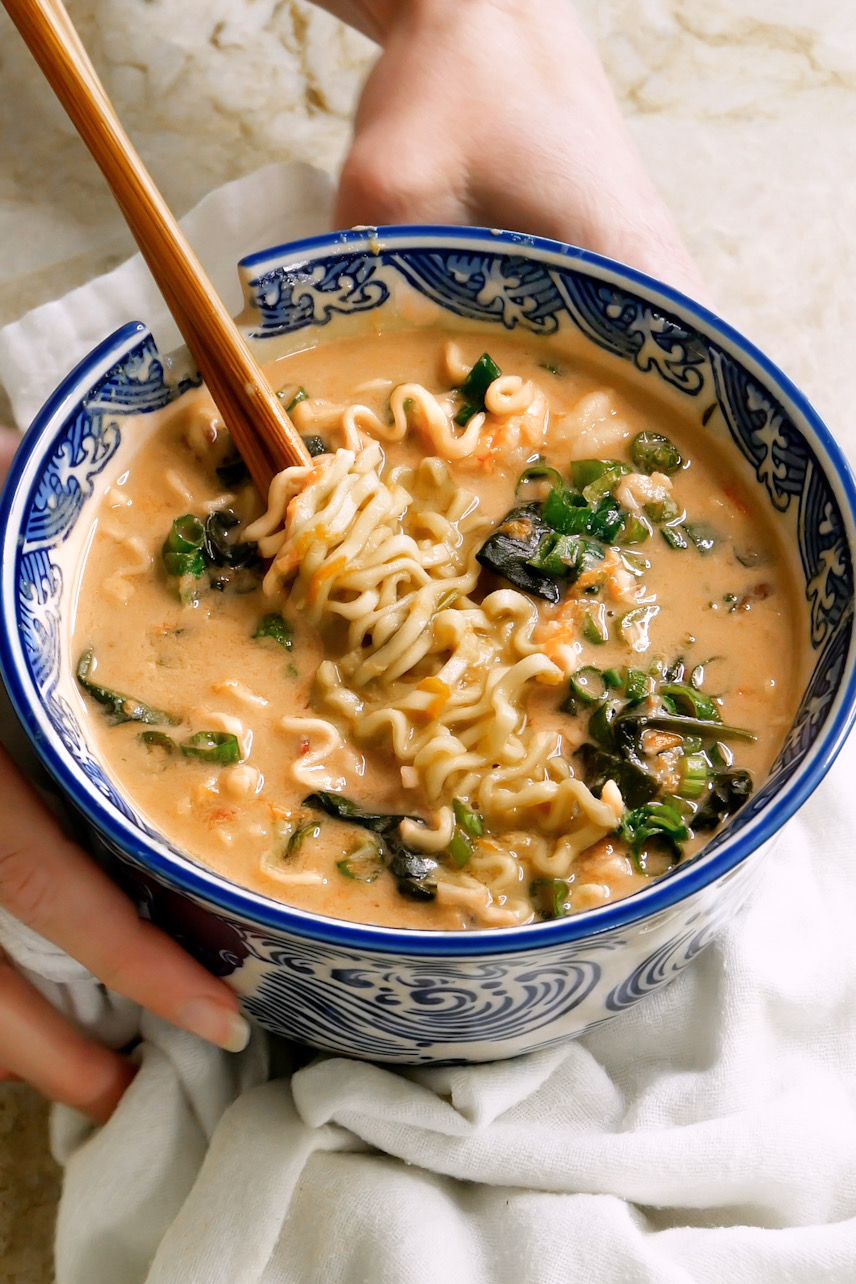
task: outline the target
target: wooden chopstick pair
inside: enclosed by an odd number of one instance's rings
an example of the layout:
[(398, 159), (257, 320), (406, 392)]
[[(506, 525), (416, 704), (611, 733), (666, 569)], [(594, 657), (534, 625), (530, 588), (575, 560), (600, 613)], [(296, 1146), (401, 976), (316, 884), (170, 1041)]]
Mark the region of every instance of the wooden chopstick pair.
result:
[(285, 410), (268, 383), (122, 127), (61, 0), (2, 0), (6, 9), (106, 179), (153, 276), (262, 498), (266, 498), (272, 475), (291, 464), (309, 464), (310, 456)]

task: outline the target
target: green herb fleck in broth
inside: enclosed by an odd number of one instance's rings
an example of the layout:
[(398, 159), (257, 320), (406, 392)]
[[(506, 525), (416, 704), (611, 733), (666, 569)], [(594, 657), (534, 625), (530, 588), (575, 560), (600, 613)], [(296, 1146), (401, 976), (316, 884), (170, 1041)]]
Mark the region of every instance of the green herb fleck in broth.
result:
[(486, 351), (475, 363), (469, 372), (460, 390), (464, 403), (453, 419), (458, 426), (464, 427), (475, 414), (485, 410), (485, 395), (491, 383), (501, 376), (501, 370)]
[(260, 619), (252, 635), (253, 639), (271, 639), (288, 652), (293, 648), (294, 631), (292, 626), (278, 613), (269, 613)]
[(231, 733), (203, 730), (189, 737), (180, 743), (181, 752), (187, 757), (218, 764), (224, 766), (233, 765), (241, 761), (241, 752), (237, 737)]
[(112, 725), (130, 722), (137, 722), (153, 725), (178, 725), (181, 718), (146, 704), (137, 698), (97, 684), (91, 680), (90, 674), (95, 663), (94, 650), (90, 648), (82, 653), (76, 669), (76, 677), (79, 684), (91, 698), (104, 707), (106, 720)]

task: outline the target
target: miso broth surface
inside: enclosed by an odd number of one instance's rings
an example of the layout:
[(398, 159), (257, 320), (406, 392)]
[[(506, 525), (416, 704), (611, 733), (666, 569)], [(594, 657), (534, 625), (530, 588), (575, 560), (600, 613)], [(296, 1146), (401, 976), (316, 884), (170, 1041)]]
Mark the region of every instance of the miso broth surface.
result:
[[(73, 631), (74, 659), (90, 647), (97, 661), (91, 679), (172, 713), (180, 722), (162, 729), (178, 740), (202, 729), (237, 733), (244, 758), (239, 765), (221, 766), (143, 744), (138, 722), (109, 726), (100, 707), (81, 694), (84, 716), (97, 750), (123, 791), (169, 841), (241, 886), (316, 913), (390, 926), (443, 929), (485, 926), (489, 921), (456, 904), (405, 899), (387, 872), (367, 883), (344, 876), (337, 863), (366, 833), (357, 827), (322, 822), (286, 860), (284, 850), (309, 789), (291, 771), (315, 746), (278, 724), (289, 711), (313, 716), (313, 680), (325, 648), (312, 625), (285, 610), (294, 634), (289, 650), (270, 638), (252, 639), (261, 617), (282, 605), (265, 597), (256, 579), (182, 603), (163, 571), (160, 551), (173, 520), (185, 512), (203, 515), (228, 502), (245, 521), (262, 511), (251, 488), (228, 493), (214, 471), (228, 449), (206, 393), (199, 389), (159, 414), (156, 432), (103, 497), (82, 576)], [(707, 524), (720, 536), (710, 552), (670, 549), (656, 530), (639, 550), (652, 562), (643, 579), (658, 610), (648, 626), (648, 647), (635, 652), (612, 626), (622, 611), (605, 602), (610, 639), (596, 646), (562, 608), (539, 602), (546, 655), (571, 647), (577, 665), (606, 669), (682, 658), (687, 672), (701, 673), (703, 690), (716, 697), (723, 722), (753, 731), (756, 741), (732, 745), (736, 764), (750, 771), (757, 789), (770, 768), (792, 719), (800, 686), (802, 606), (783, 542), (724, 459), (689, 426), (631, 401), (542, 342), (492, 334), (456, 337), (468, 365), (487, 347), (504, 372), (533, 380), (548, 399), (550, 419), (548, 461), (563, 472), (571, 459), (618, 457), (640, 431), (665, 432), (679, 446), (685, 464), (673, 479), (673, 494), (695, 523)], [(449, 390), (442, 354), (448, 335), (424, 331), (340, 340), (288, 357), (271, 369), (274, 386), (306, 390), (315, 404), (302, 431), (335, 434), (337, 407), (359, 400), (383, 415), (394, 384), (417, 382), (436, 392)], [(425, 814), (426, 802), (418, 787), (407, 787), (387, 745), (352, 747), (325, 760), (318, 786), (340, 792), (377, 812)], [(578, 859), (574, 879), (584, 891), (578, 908), (631, 894), (669, 866), (655, 851), (636, 868), (619, 844), (605, 839)], [(506, 460), (500, 439), (488, 453), (450, 463), (453, 480), (477, 496), (480, 508), (495, 526), (513, 506), (521, 459)], [(580, 720), (559, 711), (567, 686), (540, 688), (527, 707), (530, 724), (560, 735), (563, 752), (571, 756), (586, 734)], [(427, 452), (424, 438), (418, 432), (385, 448), (389, 462), (413, 465)], [(529, 878), (523, 841), (507, 843), (520, 862), (521, 882)], [(684, 859), (703, 844), (699, 837), (686, 845)]]

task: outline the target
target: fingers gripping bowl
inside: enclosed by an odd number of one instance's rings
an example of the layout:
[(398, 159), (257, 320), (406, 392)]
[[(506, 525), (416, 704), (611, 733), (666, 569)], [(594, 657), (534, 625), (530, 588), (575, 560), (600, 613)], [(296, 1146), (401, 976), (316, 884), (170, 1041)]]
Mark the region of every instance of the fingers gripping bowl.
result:
[[(203, 863), (128, 790), (87, 718), (81, 697), (77, 593), (98, 507), (154, 445), (159, 423), (201, 395), (169, 379), (144, 326), (126, 326), (80, 364), (39, 414), (11, 474), (3, 501), (3, 673), (18, 712), (46, 765), (88, 824), (93, 840), (142, 909), (238, 991), (249, 1013), (271, 1029), (335, 1051), (405, 1063), (500, 1058), (547, 1045), (619, 1012), (671, 978), (702, 949), (747, 896), (761, 850), (822, 778), (852, 722), (854, 705), (852, 617), (853, 483), (839, 451), (804, 399), (760, 353), (705, 311), (631, 270), (553, 243), (473, 230), (419, 228), (323, 238), (254, 255), (241, 265), (247, 303), (242, 319), (261, 359), (286, 373), (373, 334), (379, 348), (414, 334), (424, 347), (451, 335), (468, 370), (482, 351), (506, 354), (513, 339), (526, 347), (533, 386), (567, 377), (578, 403), (592, 395), (583, 378), (618, 389), (619, 404), (645, 406), (650, 420), (682, 425), (678, 441), (722, 461), (732, 485), (734, 530), (746, 508), (764, 529), (762, 578), (750, 567), (751, 585), (795, 584), (784, 653), (793, 638), (792, 692), (774, 693), (768, 707), (781, 721), (765, 764), (753, 768), (755, 792), (707, 842), (630, 880), (633, 895), (599, 904), (559, 859), (543, 813), (515, 814), (517, 836), (542, 843), (522, 877), (531, 896), (518, 898), (516, 917), (472, 917), (474, 931), (463, 930), (459, 901), (485, 896), (448, 862), (431, 858), (436, 896), (456, 917), (420, 923), (424, 876), (403, 926), (359, 922), (353, 908), (325, 915), (323, 900), (284, 904), (263, 880), (242, 887), (226, 861)], [(654, 544), (674, 557), (704, 555), (704, 534), (692, 549), (691, 503), (673, 476), (674, 494), (687, 511), (661, 511), (669, 493), (634, 495), (628, 448), (568, 448), (562, 477), (536, 470), (541, 443), (507, 438), (499, 459), (530, 465), (521, 500), (530, 516), (567, 499), (571, 534), (552, 527), (524, 572), (575, 606), (570, 662), (563, 660), (552, 618), (532, 626), (529, 651), (548, 678), (553, 667), (592, 721), (617, 712), (662, 754), (676, 753), (675, 718), (697, 715), (669, 788), (678, 828), (700, 810), (692, 798), (726, 773), (715, 752), (729, 749), (724, 699), (714, 708), (697, 665), (676, 671), (677, 656), (641, 655), (635, 610), (623, 611), (625, 662), (610, 650), (614, 612), (587, 567), (559, 565), (569, 539), (600, 564), (618, 548), (629, 566)], [(480, 823), (493, 821), (476, 778), (498, 765), (487, 760), (456, 780), (460, 858), (467, 864)], [(191, 717), (182, 730), (156, 729), (144, 752), (160, 754), (168, 741), (219, 752), (229, 731), (201, 730)], [(590, 843), (605, 832), (609, 787), (591, 776)], [(394, 465), (395, 418), (374, 412), (377, 434)], [(702, 606), (728, 615), (746, 605), (743, 594), (721, 592)], [(96, 675), (90, 664), (82, 673), (92, 689), (116, 696), (108, 665)], [(471, 476), (468, 492), (489, 508), (489, 468)], [(568, 775), (554, 755), (540, 773), (560, 793)], [(660, 724), (639, 729), (638, 681)], [(464, 614), (442, 585), (434, 617)], [(463, 437), (481, 411), (452, 404)], [(613, 530), (594, 529), (615, 497)], [(441, 688), (406, 697), (433, 708)], [(160, 775), (172, 790), (180, 765), (169, 764)], [(609, 464), (614, 476), (588, 476), (593, 463)], [(524, 721), (509, 725), (506, 741), (525, 734)], [(114, 611), (131, 610), (119, 585)], [(471, 615), (487, 603), (464, 598)]]

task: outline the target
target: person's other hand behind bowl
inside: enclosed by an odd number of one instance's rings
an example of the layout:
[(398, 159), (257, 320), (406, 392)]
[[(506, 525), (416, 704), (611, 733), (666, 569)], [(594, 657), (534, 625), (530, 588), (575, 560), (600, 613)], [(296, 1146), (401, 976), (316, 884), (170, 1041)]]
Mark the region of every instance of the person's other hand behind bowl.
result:
[[(324, 0), (324, 6), (385, 46), (357, 108), (353, 143), (341, 176), (337, 205), (338, 224), (403, 222), (470, 223), (504, 227), (572, 242), (631, 264), (700, 297), (705, 289), (672, 220), (636, 155), (595, 54), (581, 32), (567, 0), (352, 0)], [(0, 905), (81, 962), (105, 985), (165, 1018), (225, 1047), (240, 1047), (246, 1035), (234, 995), (152, 925), (139, 920), (131, 904), (88, 855), (69, 841), (6, 753), (0, 750)], [(73, 1029), (8, 962), (0, 958), (0, 1078), (19, 1078), (102, 1121), (109, 1116), (135, 1072), (129, 1061)], [(12, 433), (0, 435), (0, 476), (4, 475), (15, 446)]]
[(672, 218), (646, 172), (627, 131), (595, 51), (582, 32), (570, 0), (384, 0), (320, 0), (324, 7), (383, 44), (383, 52), (366, 83), (356, 112), (353, 142), (342, 172), (335, 215), (336, 225), (401, 223), (470, 224), (500, 227), (569, 242), (625, 262), (703, 300), (707, 291)]

